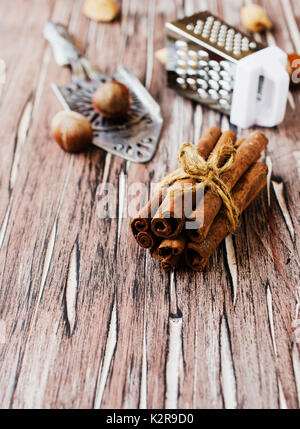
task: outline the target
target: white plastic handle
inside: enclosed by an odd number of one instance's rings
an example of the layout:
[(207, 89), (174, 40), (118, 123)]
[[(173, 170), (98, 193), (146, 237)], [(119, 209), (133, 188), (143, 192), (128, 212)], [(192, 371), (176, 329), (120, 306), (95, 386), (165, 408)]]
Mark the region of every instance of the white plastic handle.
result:
[(236, 72), (231, 114), (231, 122), (235, 125), (241, 128), (248, 128), (254, 125), (266, 127), (274, 127), (283, 121), (286, 109), (289, 86), (289, 77), (286, 70), (287, 60), (287, 55), (280, 49), (276, 47), (269, 47), (253, 54), (245, 58), (238, 63)]

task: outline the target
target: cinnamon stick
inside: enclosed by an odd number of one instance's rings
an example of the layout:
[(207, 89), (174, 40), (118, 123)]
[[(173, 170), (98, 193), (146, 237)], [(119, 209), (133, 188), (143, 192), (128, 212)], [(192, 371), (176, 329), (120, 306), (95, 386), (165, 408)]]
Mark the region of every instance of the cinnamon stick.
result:
[[(184, 205), (184, 192), (187, 188), (193, 192), (193, 187), (197, 182), (193, 179), (186, 179), (176, 183), (170, 187), (166, 196), (154, 217), (151, 223), (151, 230), (157, 237), (173, 239), (179, 236), (184, 227), (185, 222)], [(212, 127), (205, 130), (197, 145), (197, 149), (200, 155), (206, 160), (216, 144), (221, 134), (221, 130), (217, 127)]]
[[(189, 242), (185, 251), (185, 258), (187, 265), (195, 271), (203, 271), (207, 263), (208, 259), (213, 253), (229, 232), (229, 228), (227, 218), (224, 213), (220, 213), (215, 219), (205, 240), (201, 243)], [(263, 163), (257, 162), (248, 170), (233, 189), (232, 196), (240, 214), (246, 209), (266, 185), (266, 181), (268, 170), (267, 166)]]
[[(262, 151), (264, 150), (268, 143), (268, 139), (261, 133), (255, 132), (248, 137), (239, 147), (237, 150), (236, 160), (230, 169), (223, 173), (221, 178), (230, 191), (231, 191), (238, 181), (242, 176), (260, 157)], [(199, 228), (188, 231), (188, 237), (193, 241), (200, 244), (206, 237), (214, 220), (222, 206), (222, 200), (212, 190), (208, 189), (205, 194), (204, 199), (204, 209), (203, 206), (203, 202), (201, 202), (194, 212), (189, 217), (189, 221), (197, 222), (197, 219), (201, 219), (203, 214), (202, 210), (204, 210), (204, 220), (203, 225), (199, 225)]]
[(135, 237), (137, 242), (140, 246), (141, 247), (145, 249), (152, 249), (155, 245), (155, 238), (151, 232), (150, 231), (147, 231), (143, 232), (139, 232)]
[(132, 219), (130, 224), (131, 230), (136, 239), (139, 233), (148, 231), (152, 217), (157, 211), (162, 202), (165, 197), (167, 191), (166, 188), (162, 188), (155, 192), (153, 196), (145, 206), (141, 210), (136, 217)]
[(237, 139), (236, 143), (235, 144), (235, 148), (237, 149), (245, 142), (246, 138), (245, 137)]
[(158, 249), (158, 254), (159, 252), (160, 257), (165, 258), (172, 255), (175, 256), (182, 254), (185, 248), (186, 242), (186, 235), (182, 235), (176, 239), (172, 240), (169, 239), (163, 240)]
[(150, 256), (154, 259), (161, 259), (160, 254), (159, 256), (159, 251), (157, 247), (152, 247), (154, 248), (150, 249)]
[(173, 269), (177, 267), (180, 261), (181, 257), (181, 255), (171, 255), (166, 258), (163, 259), (161, 263), (161, 267), (165, 272), (169, 272)]
[(202, 135), (197, 145), (197, 149), (200, 155), (205, 159), (207, 159), (214, 148), (216, 144), (222, 133), (219, 127), (210, 127), (205, 130)]

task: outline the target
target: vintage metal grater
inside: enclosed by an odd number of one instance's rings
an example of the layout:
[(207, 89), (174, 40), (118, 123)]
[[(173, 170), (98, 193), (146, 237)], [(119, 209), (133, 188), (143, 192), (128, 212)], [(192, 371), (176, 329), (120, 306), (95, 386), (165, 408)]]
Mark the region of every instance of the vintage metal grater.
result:
[[(227, 115), (234, 113), (232, 122), (239, 126), (246, 127), (251, 126), (255, 122), (261, 125), (272, 126), (277, 122), (282, 120), (282, 113), (285, 109), (288, 90), (287, 75), (286, 70), (281, 70), (280, 77), (272, 76), (268, 67), (272, 67), (284, 64), (286, 55), (277, 48), (267, 48), (256, 42), (253, 38), (243, 34), (209, 12), (205, 11), (172, 23), (166, 23), (168, 57), (167, 66), (168, 86), (174, 89), (183, 95)], [(271, 86), (266, 84), (269, 77), (279, 92), (279, 87), (282, 95), (273, 109), (268, 111), (270, 96)], [(251, 85), (246, 79), (244, 70), (240, 65), (248, 64), (251, 71)], [(240, 100), (246, 95), (246, 106), (242, 106), (245, 112), (241, 112)], [(265, 59), (260, 53), (263, 49), (269, 52)], [(257, 113), (265, 112), (262, 116)], [(245, 94), (247, 89), (250, 94)]]
[[(156, 150), (162, 128), (163, 122), (159, 106), (131, 71), (124, 67), (120, 67), (113, 77), (101, 75), (88, 59), (84, 58), (74, 45), (73, 39), (64, 25), (48, 22), (44, 30), (44, 36), (51, 43), (56, 61), (60, 66), (71, 66), (72, 72), (72, 83), (62, 86), (52, 85), (54, 91), (65, 109), (79, 112), (88, 118), (92, 124), (94, 134), (93, 144), (107, 151), (131, 161), (139, 163), (144, 163), (151, 160)], [(131, 110), (126, 116), (116, 119), (107, 119), (98, 114), (94, 109), (92, 103), (92, 95), (100, 85), (114, 78), (126, 85), (131, 93)]]

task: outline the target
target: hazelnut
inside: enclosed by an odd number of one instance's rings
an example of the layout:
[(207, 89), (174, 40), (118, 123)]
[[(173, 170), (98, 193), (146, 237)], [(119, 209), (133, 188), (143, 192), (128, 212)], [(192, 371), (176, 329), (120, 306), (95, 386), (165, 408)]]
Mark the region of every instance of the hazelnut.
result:
[(287, 70), (291, 79), (291, 87), (294, 88), (299, 87), (300, 79), (300, 57), (297, 53), (293, 53), (288, 55), (288, 61)]
[(114, 0), (86, 0), (83, 6), (83, 13), (89, 18), (95, 21), (104, 22), (110, 22), (114, 20), (117, 16), (119, 14), (120, 8), (119, 4)]
[(161, 64), (166, 65), (167, 63), (167, 50), (166, 48), (162, 48), (162, 49), (156, 51), (155, 53), (155, 57), (159, 60)]
[(109, 118), (116, 118), (124, 115), (129, 112), (130, 106), (130, 93), (127, 87), (123, 84), (117, 81), (113, 80), (106, 83), (96, 90), (93, 97), (93, 104), (95, 109), (102, 115)]
[(88, 119), (82, 115), (76, 112), (70, 111), (61, 111), (55, 115), (52, 121), (51, 126), (52, 133), (55, 140), (59, 145), (63, 149), (68, 152), (78, 152), (86, 150), (90, 146), (92, 142), (93, 134), (92, 127)]
[(241, 8), (241, 20), (244, 27), (251, 32), (261, 32), (272, 28), (272, 23), (267, 15), (265, 11), (260, 5), (254, 4), (250, 4), (245, 6)]

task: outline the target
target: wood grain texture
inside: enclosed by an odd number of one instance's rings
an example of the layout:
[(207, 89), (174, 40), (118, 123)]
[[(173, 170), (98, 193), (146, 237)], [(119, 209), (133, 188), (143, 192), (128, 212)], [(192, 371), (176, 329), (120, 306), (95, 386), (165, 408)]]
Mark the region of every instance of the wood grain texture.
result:
[[(264, 156), (270, 168), (269, 185), (243, 216), (243, 222), (238, 232), (224, 242), (210, 260), (208, 269), (204, 274), (179, 271), (168, 275), (162, 274), (158, 262), (150, 259), (131, 237), (126, 209), (126, 188), (136, 181), (150, 185), (176, 166), (177, 149), (183, 141), (196, 142), (204, 127), (214, 125), (230, 128), (228, 119), (180, 97), (165, 87), (165, 72), (153, 53), (164, 46), (164, 22), (207, 8), (239, 27), (239, 10), (243, 0), (123, 0), (121, 19), (111, 24), (99, 24), (88, 20), (81, 13), (82, 0), (15, 1), (1, 0), (0, 54), (7, 64), (7, 79), (0, 103), (0, 316), (2, 337), (0, 343), (0, 408), (300, 408), (300, 360), (295, 321), (299, 318), (299, 226), (300, 131), (299, 124), (300, 92), (291, 93), (285, 122), (278, 127), (266, 131), (271, 142)], [(52, 142), (49, 125), (52, 117), (61, 107), (50, 89), (51, 81), (60, 84), (70, 81), (70, 71), (56, 65), (50, 48), (42, 36), (43, 25), (49, 19), (67, 24), (78, 40), (80, 47), (104, 73), (111, 74), (121, 63), (131, 68), (161, 106), (165, 122), (161, 140), (155, 158), (145, 166), (130, 163), (95, 148), (88, 153), (74, 156), (66, 154)], [(289, 52), (299, 50), (299, 0), (260, 0), (276, 26), (274, 32), (258, 37)], [(100, 219), (97, 213), (102, 183), (108, 181), (117, 189), (116, 219)], [(250, 132), (237, 130), (242, 136)]]

